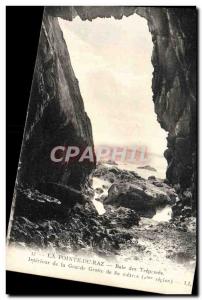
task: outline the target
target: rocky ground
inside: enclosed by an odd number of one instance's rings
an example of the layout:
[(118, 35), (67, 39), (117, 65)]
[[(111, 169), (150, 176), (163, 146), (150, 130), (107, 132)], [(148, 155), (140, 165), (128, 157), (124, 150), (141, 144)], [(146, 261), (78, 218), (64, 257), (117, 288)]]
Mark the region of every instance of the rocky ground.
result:
[[(21, 247), (44, 248), (59, 248), (60, 251), (69, 252), (85, 249), (85, 251), (92, 251), (100, 255), (111, 255), (121, 249), (122, 245), (131, 241), (133, 237), (126, 229), (131, 226), (138, 225), (139, 217), (134, 211), (126, 208), (113, 209), (109, 209), (107, 214), (103, 215), (99, 215), (94, 206), (90, 197), (85, 196), (85, 202), (77, 204), (71, 207), (66, 207), (62, 202), (55, 198), (41, 193), (35, 189), (18, 187), (16, 192), (17, 198), (14, 218), (10, 235), (10, 243)], [(121, 229), (116, 229), (118, 224)]]
[[(101, 165), (94, 171), (94, 176), (103, 179), (105, 183), (99, 191), (99, 195), (96, 199), (102, 202), (107, 212), (111, 206), (116, 207), (124, 207), (131, 208), (137, 212), (140, 218), (137, 226), (132, 226), (126, 231), (133, 236), (133, 246), (123, 245), (119, 254), (127, 260), (132, 259), (142, 261), (149, 261), (153, 260), (159, 263), (164, 263), (166, 260), (171, 261), (175, 264), (180, 264), (192, 267), (196, 258), (196, 218), (191, 215), (191, 210), (189, 206), (185, 207), (177, 214), (178, 203), (185, 201), (185, 196), (181, 199), (174, 188), (169, 186), (166, 180), (157, 179), (153, 176), (149, 177), (147, 181), (134, 172), (124, 170), (120, 170), (115, 166), (106, 165), (106, 166)], [(169, 205), (174, 211), (169, 219), (165, 221), (158, 220), (155, 216), (156, 211)], [(108, 195), (103, 191), (108, 187)], [(190, 193), (187, 192), (187, 197), (190, 197)], [(186, 198), (187, 206), (189, 200)]]
[(195, 221), (193, 217), (188, 220), (189, 226), (178, 227), (173, 223), (161, 223), (155, 222), (151, 219), (146, 218), (142, 218), (138, 226), (134, 235), (134, 246), (129, 248), (123, 247), (121, 251), (121, 255), (127, 260), (136, 260), (151, 263), (152, 260), (156, 264), (164, 264), (167, 262), (168, 265), (172, 263), (179, 266), (184, 266), (192, 268), (194, 266), (196, 257), (195, 249), (196, 245), (195, 234), (194, 230), (195, 226)]
[[(181, 264), (193, 265), (195, 258), (195, 230), (196, 226), (195, 217), (188, 215), (189, 210), (185, 209), (186, 215), (179, 215), (160, 223), (156, 217), (156, 211), (163, 209), (165, 206), (174, 207), (179, 200), (175, 190), (164, 181), (151, 176), (147, 181), (134, 172), (119, 169), (112, 165), (99, 165), (92, 175), (91, 182), (85, 192), (80, 194), (78, 203), (71, 202), (71, 207), (59, 199), (44, 194), (35, 189), (19, 187), (17, 189), (17, 204), (10, 238), (10, 242), (22, 247), (58, 248), (63, 252), (80, 251), (92, 251), (98, 255), (111, 256), (117, 255), (128, 259), (149, 261), (154, 260), (160, 263), (166, 260)], [(102, 212), (97, 207), (98, 202), (102, 207)], [(93, 183), (98, 181), (100, 185), (94, 186)]]

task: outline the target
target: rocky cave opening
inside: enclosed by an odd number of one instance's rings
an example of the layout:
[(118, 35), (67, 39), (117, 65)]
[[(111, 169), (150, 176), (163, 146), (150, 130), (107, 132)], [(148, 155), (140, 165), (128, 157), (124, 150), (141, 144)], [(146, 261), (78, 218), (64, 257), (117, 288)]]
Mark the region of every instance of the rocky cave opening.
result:
[[(163, 154), (166, 148), (166, 138), (167, 134), (165, 130), (161, 128), (154, 110), (154, 104), (152, 100), (152, 88), (153, 66), (151, 61), (153, 46), (152, 37), (148, 27), (146, 19), (136, 14), (127, 17), (125, 16), (120, 20), (112, 18), (96, 18), (92, 22), (87, 20), (84, 21), (78, 16), (71, 21), (58, 18), (60, 27), (63, 33), (64, 38), (68, 48), (72, 66), (79, 83), (79, 87), (83, 98), (85, 109), (91, 121), (95, 148), (103, 146), (113, 149), (108, 156), (104, 157), (105, 161), (115, 162), (121, 168), (138, 171), (140, 175), (146, 178), (153, 175), (163, 179), (166, 177), (166, 171), (167, 163)], [(131, 161), (127, 154), (131, 149), (135, 149), (134, 161)], [(126, 156), (120, 155), (124, 152)], [(138, 151), (142, 154), (138, 156)], [(117, 152), (117, 155), (112, 151)]]
[[(184, 8), (184, 13), (177, 9), (160, 7), (46, 7), (44, 14), (32, 87), (31, 98), (20, 160), (23, 163), (17, 178), (21, 185), (16, 187), (13, 205), (15, 211), (9, 241), (21, 246), (36, 246), (42, 248), (52, 247), (67, 252), (84, 250), (103, 255), (120, 254), (126, 244), (129, 252), (125, 253), (127, 260), (134, 249), (136, 254), (135, 262), (144, 260), (146, 264), (152, 260), (159, 264), (173, 261), (176, 267), (176, 258), (186, 258), (190, 261), (195, 261), (195, 235), (196, 221), (195, 214), (196, 146), (195, 142), (196, 90), (195, 66), (196, 50), (195, 46), (196, 36), (196, 15), (190, 12), (191, 8)], [(162, 128), (168, 132), (166, 156), (168, 166), (165, 180), (151, 178), (147, 179), (142, 178), (132, 171), (117, 170), (113, 165), (110, 169), (96, 167), (94, 163), (86, 165), (76, 161), (72, 168), (64, 164), (57, 165), (50, 160), (50, 150), (57, 145), (93, 145), (91, 123), (85, 111), (90, 115), (82, 88), (82, 84), (72, 58), (71, 43), (65, 44), (64, 36), (59, 26), (58, 17), (70, 22), (78, 16), (83, 20), (94, 21), (99, 17), (104, 18), (114, 17), (118, 22), (136, 14), (147, 25), (152, 37), (153, 49), (151, 60), (154, 69), (152, 81), (152, 92), (147, 105), (154, 105), (156, 115)], [(172, 221), (165, 224), (154, 223), (159, 215), (158, 206), (167, 204), (172, 206)], [(95, 193), (88, 183), (92, 173), (95, 178), (110, 181), (110, 186), (95, 187)], [(98, 215), (92, 203), (95, 199), (104, 205), (105, 212)], [(155, 255), (151, 257), (146, 250), (151, 250)], [(92, 119), (94, 139), (96, 140), (94, 124)], [(101, 85), (103, 91), (110, 85)], [(96, 61), (92, 61), (93, 67), (96, 68)], [(73, 69), (78, 77), (79, 83), (75, 76)], [(89, 84), (93, 85), (93, 81), (89, 79)], [(110, 125), (103, 122), (101, 126)], [(103, 190), (107, 190), (107, 197)], [(124, 51), (124, 56), (128, 57)]]

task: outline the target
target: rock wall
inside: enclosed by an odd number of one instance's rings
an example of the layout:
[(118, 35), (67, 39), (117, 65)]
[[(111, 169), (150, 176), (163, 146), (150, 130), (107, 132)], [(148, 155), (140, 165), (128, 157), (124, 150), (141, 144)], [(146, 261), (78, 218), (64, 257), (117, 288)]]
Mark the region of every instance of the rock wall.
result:
[(62, 185), (69, 185), (79, 190), (96, 164), (87, 162), (82, 163), (74, 162), (73, 164), (55, 163), (51, 161), (50, 156), (52, 148), (59, 145), (74, 146), (78, 146), (83, 149), (86, 145), (93, 146), (93, 142), (91, 124), (85, 110), (78, 83), (71, 65), (69, 54), (59, 26), (57, 18), (44, 14), (42, 25), (37, 57), (33, 79), (32, 88), (22, 150), (20, 160), (21, 163), (18, 175), (17, 182), (33, 186), (37, 186), (44, 182), (58, 183)]
[(98, 17), (113, 17), (120, 20), (123, 16), (129, 16), (136, 13), (147, 19), (149, 30), (151, 33), (154, 46), (153, 48), (152, 63), (154, 68), (152, 86), (154, 103), (158, 121), (163, 129), (168, 132), (167, 145), (165, 156), (168, 162), (167, 175), (168, 182), (175, 185), (180, 194), (189, 191), (191, 194), (191, 205), (195, 211), (196, 183), (196, 126), (196, 97), (197, 55), (197, 10), (193, 7), (176, 8), (146, 7), (103, 7), (76, 7), (47, 7), (46, 12), (50, 15), (64, 19), (71, 20), (77, 15), (83, 20), (92, 20)]

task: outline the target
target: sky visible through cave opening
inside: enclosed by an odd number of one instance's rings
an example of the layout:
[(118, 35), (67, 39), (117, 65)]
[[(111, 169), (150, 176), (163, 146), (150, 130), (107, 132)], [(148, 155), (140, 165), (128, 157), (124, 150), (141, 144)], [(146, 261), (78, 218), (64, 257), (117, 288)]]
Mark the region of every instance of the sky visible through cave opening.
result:
[(167, 133), (162, 129), (157, 121), (157, 117), (154, 111), (154, 104), (152, 100), (152, 90), (151, 88), (153, 67), (151, 61), (152, 51), (153, 47), (152, 38), (145, 19), (137, 15), (133, 15), (129, 17), (123, 17), (121, 21), (113, 18), (98, 18), (92, 21), (82, 21), (78, 16), (72, 21), (67, 21), (59, 18), (59, 23), (63, 33), (68, 49), (73, 69), (78, 80), (86, 111), (92, 123), (93, 137), (95, 146), (103, 145), (120, 146), (143, 145), (147, 147), (150, 155), (150, 165), (158, 170), (157, 177), (165, 178), (165, 173), (167, 164), (163, 154), (166, 148), (166, 139)]

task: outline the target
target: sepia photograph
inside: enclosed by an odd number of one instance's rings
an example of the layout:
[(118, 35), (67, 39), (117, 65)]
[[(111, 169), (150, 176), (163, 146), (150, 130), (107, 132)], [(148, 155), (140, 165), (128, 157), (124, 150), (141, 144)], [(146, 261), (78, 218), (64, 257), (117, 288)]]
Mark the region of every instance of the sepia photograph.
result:
[(161, 294), (191, 294), (197, 261), (197, 108), (197, 10), (195, 6), (65, 6), (46, 6), (44, 9), (27, 113), (13, 196), (7, 235), (6, 265), (8, 271), (12, 271)]

